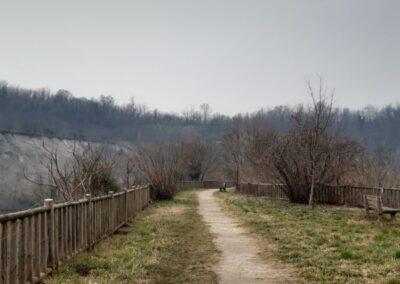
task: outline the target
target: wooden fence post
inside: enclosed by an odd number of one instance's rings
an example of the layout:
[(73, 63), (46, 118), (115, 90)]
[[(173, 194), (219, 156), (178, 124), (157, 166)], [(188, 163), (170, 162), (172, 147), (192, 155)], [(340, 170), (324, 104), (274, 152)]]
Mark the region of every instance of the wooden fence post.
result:
[(91, 194), (85, 194), (85, 199), (88, 200), (87, 213), (86, 217), (88, 226), (87, 227), (87, 234), (88, 250), (90, 251), (92, 248), (92, 244), (93, 244), (92, 240), (92, 236), (93, 230), (92, 231), (93, 225), (93, 212), (92, 207)]
[(52, 271), (53, 272), (54, 272), (56, 268), (55, 255), (55, 229), (54, 231), (55, 226), (54, 205), (54, 200), (52, 199), (45, 199), (44, 202), (44, 206), (50, 208), (50, 211), (48, 215), (47, 222), (47, 227), (49, 250), (48, 248), (49, 253), (49, 257), (48, 261), (44, 260), (43, 260), (46, 264), (46, 265), (51, 267)]
[(125, 199), (125, 223), (129, 222), (128, 221), (128, 189), (125, 189), (124, 191), (125, 195), (124, 193)]
[(3, 259), (5, 256), (5, 249), (3, 246), (3, 238), (5, 238), (3, 235), (3, 233), (4, 227), (2, 222), (0, 222), (0, 283), (4, 283), (4, 276), (5, 272), (3, 268), (4, 259)]
[(83, 205), (81, 201), (83, 201), (84, 200), (79, 200), (79, 204), (77, 206), (77, 215), (78, 223), (79, 223), (77, 236), (78, 236), (77, 248), (78, 252), (82, 249), (83, 249), (83, 230), (84, 226), (83, 219)]
[(109, 234), (111, 234), (112, 233), (114, 228), (113, 225), (114, 217), (113, 219), (114, 213), (114, 193), (113, 191), (109, 191), (108, 194), (111, 196), (109, 204)]

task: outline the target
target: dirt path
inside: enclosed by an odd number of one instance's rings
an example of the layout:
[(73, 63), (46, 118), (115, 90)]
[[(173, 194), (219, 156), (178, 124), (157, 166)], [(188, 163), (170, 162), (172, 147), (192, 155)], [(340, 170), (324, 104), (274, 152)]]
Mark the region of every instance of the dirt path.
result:
[(214, 190), (207, 190), (198, 192), (199, 198), (199, 212), (210, 227), (211, 232), (215, 236), (214, 241), (216, 245), (221, 252), (219, 263), (215, 270), (219, 277), (221, 283), (286, 283), (291, 281), (290, 270), (280, 267), (275, 262), (267, 263), (259, 256), (260, 250), (255, 239), (250, 236), (232, 217), (228, 216), (222, 211), (221, 207), (213, 195)]

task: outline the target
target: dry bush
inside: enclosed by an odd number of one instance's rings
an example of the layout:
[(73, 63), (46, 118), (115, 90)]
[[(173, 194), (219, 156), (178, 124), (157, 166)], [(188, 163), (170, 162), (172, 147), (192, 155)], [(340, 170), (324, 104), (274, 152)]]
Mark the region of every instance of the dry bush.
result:
[(349, 171), (354, 167), (354, 160), (360, 150), (358, 143), (331, 136), (321, 137), (319, 143), (320, 154), (317, 157), (313, 176), (313, 172), (312, 165), (309, 160), (308, 137), (300, 134), (278, 135), (271, 134), (266, 136), (260, 137), (253, 144), (254, 149), (253, 158), (255, 164), (263, 169), (268, 176), (274, 177), (273, 181), (286, 185), (285, 192), (290, 201), (300, 203), (310, 203), (310, 196), (313, 180), (315, 186), (318, 184), (340, 184), (340, 179)]
[(178, 181), (183, 177), (183, 170), (181, 152), (181, 147), (175, 144), (169, 143), (155, 143), (157, 144), (143, 146), (139, 146), (136, 153), (132, 159), (134, 166), (143, 176), (148, 183), (151, 184), (152, 189), (151, 194), (152, 199), (173, 199), (178, 190), (177, 185)]
[(182, 144), (183, 157), (183, 161), (185, 170), (185, 174), (190, 180), (203, 181), (208, 173), (215, 170), (219, 159), (219, 155), (216, 144), (212, 142), (207, 142), (199, 140), (193, 140), (195, 141), (187, 142)]
[(308, 203), (314, 207), (314, 197), (315, 187), (319, 184), (338, 184), (345, 173), (353, 167), (355, 159), (361, 152), (361, 148), (357, 142), (333, 134), (331, 128), (335, 119), (335, 113), (332, 106), (333, 94), (327, 96), (322, 87), (322, 82), (320, 79), (318, 91), (314, 91), (310, 83), (309, 88), (312, 104), (307, 110), (300, 106), (293, 114), (294, 127), (289, 134), (267, 133), (259, 133), (252, 139), (251, 156), (255, 165), (264, 169), (268, 176), (273, 176), (274, 180), (286, 185), (286, 193), (291, 202)]
[(95, 147), (90, 144), (82, 148), (77, 148), (75, 143), (71, 154), (71, 158), (65, 161), (61, 159), (57, 148), (54, 149), (47, 146), (43, 142), (43, 147), (47, 155), (42, 163), (47, 173), (46, 179), (40, 176), (35, 179), (30, 178), (24, 171), (24, 175), (26, 179), (39, 186), (40, 188), (50, 192), (51, 197), (58, 201), (73, 201), (84, 197), (85, 194), (90, 194), (93, 196), (102, 195), (110, 191), (118, 191), (119, 187), (113, 173), (115, 162), (114, 156), (104, 147)]
[(395, 168), (390, 165), (384, 165), (373, 156), (371, 155), (365, 154), (359, 156), (354, 162), (355, 165), (351, 171), (346, 172), (341, 180), (342, 184), (348, 184), (356, 186), (367, 187), (400, 188), (400, 176), (399, 172), (395, 170)]

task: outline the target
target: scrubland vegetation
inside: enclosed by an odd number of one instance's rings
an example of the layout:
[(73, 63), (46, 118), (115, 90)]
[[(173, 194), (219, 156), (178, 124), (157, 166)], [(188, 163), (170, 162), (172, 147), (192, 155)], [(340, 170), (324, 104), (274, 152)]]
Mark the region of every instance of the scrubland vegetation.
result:
[[(399, 107), (389, 107), (381, 111), (365, 113), (340, 110), (333, 106), (333, 93), (326, 92), (320, 79), (318, 86), (308, 85), (311, 102), (308, 106), (278, 108), (249, 115), (238, 115), (231, 118), (219, 115), (212, 115), (208, 106), (203, 104), (201, 111), (193, 111), (182, 116), (149, 112), (133, 103), (127, 106), (116, 106), (111, 97), (102, 97), (100, 101), (76, 99), (63, 90), (53, 97), (44, 91), (30, 92), (2, 85), (0, 99), (7, 103), (13, 102), (10, 92), (23, 101), (33, 101), (38, 107), (32, 109), (37, 134), (56, 135), (52, 129), (41, 129), (42, 108), (65, 106), (66, 116), (51, 112), (55, 117), (53, 128), (61, 121), (68, 129), (68, 135), (83, 138), (110, 140), (109, 133), (117, 134), (116, 139), (145, 142), (131, 144), (123, 159), (118, 159), (99, 144), (94, 148), (90, 143), (85, 147), (71, 152), (70, 159), (60, 163), (58, 148), (49, 148), (43, 144), (45, 152), (43, 164), (47, 174), (34, 177), (24, 176), (57, 201), (71, 201), (81, 199), (85, 194), (100, 195), (142, 184), (150, 184), (152, 201), (156, 202), (114, 238), (104, 241), (92, 251), (81, 254), (73, 261), (64, 263), (59, 272), (50, 279), (50, 283), (114, 282), (119, 283), (145, 282), (166, 283), (213, 283), (218, 280), (212, 268), (218, 254), (207, 228), (196, 211), (197, 202), (194, 192), (179, 192), (178, 184), (180, 180), (202, 181), (206, 179), (233, 181), (238, 185), (243, 182), (261, 182), (285, 185), (282, 189), (290, 202), (229, 194), (218, 194), (227, 209), (264, 240), (275, 245), (274, 254), (282, 260), (294, 264), (306, 281), (344, 283), (377, 282), (398, 284), (400, 264), (400, 248), (396, 239), (399, 234), (398, 221), (381, 223), (374, 217), (366, 218), (363, 211), (323, 206), (315, 203), (314, 196), (315, 189), (320, 184), (389, 187), (400, 187), (398, 139), (394, 134), (386, 141), (370, 139), (360, 140), (362, 131), (386, 119), (395, 121), (399, 116)], [(117, 164), (126, 168), (125, 173), (117, 175), (113, 169)], [(5, 130), (19, 129), (14, 125), (6, 125)], [(74, 119), (82, 115), (79, 125)], [(90, 136), (77, 135), (82, 131)], [(93, 126), (94, 132), (85, 132)], [(68, 115), (76, 110), (76, 116)]]
[(197, 202), (195, 192), (181, 192), (173, 201), (159, 201), (139, 214), (129, 225), (111, 238), (103, 241), (92, 251), (82, 253), (72, 260), (65, 263), (60, 267), (59, 273), (48, 279), (45, 283), (217, 283), (216, 275), (211, 268), (217, 261), (218, 252), (214, 246), (211, 235), (196, 210)]
[(230, 192), (216, 194), (227, 211), (243, 222), (250, 231), (261, 237), (262, 243), (269, 258), (271, 249), (273, 254), (285, 262), (291, 263), (299, 270), (300, 276), (304, 278), (306, 283), (313, 282), (324, 283), (400, 283), (400, 248), (398, 238), (400, 232), (399, 219), (395, 222), (385, 221), (381, 223), (376, 216), (366, 217), (364, 211), (330, 206), (319, 206), (314, 211), (304, 206), (274, 199), (244, 196)]
[(111, 191), (115, 192), (119, 190), (114, 168), (116, 163), (115, 153), (113, 153), (108, 149), (102, 146), (93, 146), (89, 144), (79, 149), (74, 146), (71, 152), (71, 158), (66, 161), (62, 162), (58, 150), (47, 146), (43, 142), (43, 148), (46, 154), (43, 158), (42, 163), (46, 171), (45, 178), (41, 176), (32, 179), (24, 173), (24, 178), (40, 187), (44, 191), (38, 193), (45, 196), (53, 198), (57, 201), (62, 202), (78, 200), (88, 194), (95, 196), (104, 195)]
[(178, 190), (177, 183), (182, 177), (182, 167), (179, 147), (173, 144), (161, 143), (149, 146), (143, 146), (138, 148), (138, 153), (133, 158), (133, 163), (137, 169), (139, 174), (142, 174), (147, 183), (151, 185), (151, 194), (153, 199), (173, 199)]
[[(89, 146), (81, 151), (72, 151), (70, 160), (63, 164), (59, 162), (57, 149), (51, 149), (43, 144), (47, 157), (43, 160), (47, 174), (29, 179), (34, 183), (46, 188), (52, 197), (62, 201), (79, 199), (86, 193), (96, 194), (144, 183), (152, 184), (152, 199), (172, 199), (178, 190), (176, 185), (179, 180), (235, 180), (237, 184), (241, 182), (266, 182), (286, 185), (285, 192), (290, 201), (298, 203), (308, 203), (314, 207), (314, 191), (317, 184), (390, 187), (399, 187), (400, 181), (397, 165), (399, 160), (397, 150), (379, 153), (367, 151), (367, 141), (360, 141), (340, 130), (343, 122), (343, 112), (333, 106), (334, 94), (324, 89), (322, 79), (315, 85), (309, 83), (308, 88), (311, 101), (309, 105), (286, 109), (278, 121), (273, 118), (274, 111), (257, 113), (252, 115), (240, 115), (230, 118), (225, 117), (223, 125), (218, 123), (218, 116), (213, 116), (208, 106), (202, 106), (202, 112), (193, 112), (190, 119), (175, 115), (173, 125), (186, 122), (190, 125), (196, 121), (201, 129), (206, 130), (210, 127), (216, 127), (220, 130), (218, 136), (206, 136), (196, 139), (201, 133), (198, 129), (184, 139), (180, 136), (146, 144), (132, 144), (124, 160), (117, 160), (101, 147), (93, 147)], [(140, 113), (133, 103), (129, 108), (115, 106), (111, 98), (102, 98), (101, 102), (93, 101), (82, 101), (83, 105), (94, 106), (101, 118), (107, 117), (111, 120), (117, 117), (126, 119), (113, 121), (120, 124), (117, 129), (132, 118), (157, 124), (166, 121), (159, 117), (154, 122), (147, 112)], [(25, 92), (21, 90), (4, 85), (2, 89), (4, 94), (11, 91), (27, 100), (38, 100), (44, 103), (54, 103), (60, 100), (73, 104), (81, 101), (63, 92), (55, 96)], [(117, 162), (127, 169), (124, 176), (115, 176), (113, 169)], [(167, 132), (170, 126), (162, 126), (162, 133)], [(8, 100), (9, 96), (3, 94), (3, 99)], [(91, 108), (82, 108), (89, 113)], [(386, 155), (390, 152), (390, 158)]]
[[(169, 114), (149, 109), (133, 100), (129, 104), (122, 106), (117, 105), (111, 96), (101, 96), (99, 100), (74, 97), (71, 93), (65, 90), (60, 90), (54, 94), (45, 89), (37, 90), (26, 89), (9, 85), (5, 82), (0, 82), (0, 130), (4, 131), (32, 135), (56, 136), (89, 141), (126, 141), (142, 143), (169, 139), (190, 141), (195, 138), (201, 138), (211, 141), (220, 140), (233, 123), (235, 117), (242, 120), (263, 125), (284, 132), (289, 131), (292, 125), (292, 114), (297, 106), (280, 106), (269, 110), (267, 95), (265, 108), (251, 114), (237, 115), (232, 118), (222, 114), (214, 113), (206, 103), (198, 109), (191, 109), (183, 111), (179, 114)], [(388, 159), (398, 148), (400, 141), (400, 134), (396, 130), (400, 120), (400, 105), (389, 105), (379, 110), (371, 105), (359, 110), (339, 109), (335, 128), (340, 131), (341, 135), (353, 138), (362, 142), (363, 146), (380, 157)], [(304, 89), (298, 91), (304, 94)]]

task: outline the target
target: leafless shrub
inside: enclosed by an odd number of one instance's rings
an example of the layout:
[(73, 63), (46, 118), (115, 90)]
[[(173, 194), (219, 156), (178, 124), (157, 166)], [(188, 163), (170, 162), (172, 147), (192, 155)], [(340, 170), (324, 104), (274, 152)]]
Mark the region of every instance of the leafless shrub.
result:
[[(355, 165), (352, 171), (345, 173), (342, 179), (342, 183), (358, 186), (372, 187), (399, 188), (400, 186), (400, 174), (390, 165), (385, 164), (380, 161), (374, 156), (370, 154), (365, 153), (361, 155), (354, 160)], [(388, 159), (383, 162), (387, 163)]]
[(203, 181), (206, 175), (211, 171), (216, 169), (219, 158), (219, 154), (215, 143), (211, 142), (207, 142), (199, 140), (195, 140), (191, 142), (187, 142), (182, 144), (183, 157), (183, 161), (186, 175), (188, 176), (190, 180)]
[(152, 185), (152, 199), (173, 199), (177, 192), (177, 182), (183, 177), (183, 171), (180, 146), (172, 143), (158, 143), (156, 144), (143, 146), (139, 146), (132, 160), (135, 167), (144, 177), (148, 183)]
[(307, 109), (301, 107), (293, 113), (294, 127), (289, 134), (268, 133), (264, 134), (258, 134), (252, 142), (252, 159), (258, 166), (263, 168), (267, 174), (273, 176), (275, 180), (286, 185), (286, 193), (291, 202), (308, 203), (314, 207), (314, 199), (315, 187), (319, 184), (325, 184), (340, 183), (340, 180), (349, 169), (354, 166), (354, 160), (361, 151), (359, 144), (346, 138), (342, 138), (332, 133), (331, 128), (335, 118), (335, 113), (332, 106), (333, 94), (327, 96), (322, 87), (322, 80), (320, 80), (318, 89), (316, 93), (310, 83), (308, 85), (312, 103), (311, 107)]
[(72, 201), (83, 197), (87, 192), (94, 196), (103, 194), (109, 191), (118, 191), (118, 186), (113, 174), (113, 169), (115, 162), (113, 155), (104, 147), (93, 147), (90, 143), (79, 150), (75, 143), (71, 154), (71, 158), (64, 161), (61, 159), (57, 148), (52, 148), (47, 146), (43, 143), (43, 148), (46, 152), (46, 156), (42, 163), (47, 173), (47, 177), (32, 178), (28, 176), (24, 169), (24, 175), (27, 180), (37, 185), (42, 189), (45, 188), (49, 190), (52, 197), (60, 201)]

